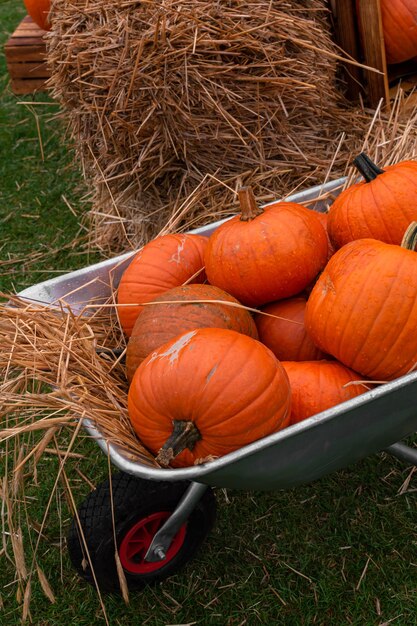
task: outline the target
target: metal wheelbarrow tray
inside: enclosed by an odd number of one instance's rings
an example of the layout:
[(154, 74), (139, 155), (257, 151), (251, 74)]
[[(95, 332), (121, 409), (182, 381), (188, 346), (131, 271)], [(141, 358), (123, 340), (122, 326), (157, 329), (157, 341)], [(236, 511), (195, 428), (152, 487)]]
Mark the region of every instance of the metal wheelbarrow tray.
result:
[[(364, 393), (364, 394), (208, 463), (193, 467), (177, 469), (162, 469), (135, 462), (118, 447), (106, 442), (95, 425), (88, 421), (84, 421), (84, 426), (116, 467), (139, 481), (157, 481), (174, 486), (177, 481), (190, 481), (189, 486), (183, 493), (169, 518), (164, 520), (148, 546), (142, 564), (155, 567), (161, 563), (159, 579), (165, 577), (163, 563), (172, 548), (171, 544), (209, 487), (219, 487), (262, 490), (289, 488), (313, 481), (331, 472), (336, 471), (379, 451), (386, 450), (399, 458), (417, 466), (417, 450), (398, 442), (417, 430), (417, 371)], [(96, 303), (107, 299), (133, 255), (129, 253), (27, 288), (19, 294), (23, 298), (51, 304), (62, 298), (75, 311), (92, 300)], [(323, 211), (326, 205), (322, 198), (331, 193), (335, 196), (340, 192), (345, 179), (339, 179), (321, 186), (317, 186), (291, 196), (286, 200), (307, 204), (316, 210)], [(122, 564), (129, 576), (149, 582), (146, 568), (136, 572), (126, 557)], [(225, 220), (191, 231), (208, 236)], [(157, 568), (153, 575), (159, 576)]]

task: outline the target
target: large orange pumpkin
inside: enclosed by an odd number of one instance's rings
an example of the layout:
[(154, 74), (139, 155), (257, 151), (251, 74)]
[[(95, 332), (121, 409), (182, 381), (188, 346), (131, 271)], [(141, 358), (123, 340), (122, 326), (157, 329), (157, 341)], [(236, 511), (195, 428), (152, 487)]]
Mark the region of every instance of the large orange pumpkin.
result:
[(51, 5), (50, 0), (24, 0), (24, 4), (28, 13), (34, 22), (42, 29), (46, 31), (50, 30), (51, 26), (48, 17), (50, 11)]
[(388, 63), (393, 64), (400, 63), (410, 59), (417, 55), (417, 0), (381, 0), (381, 13), (386, 54)]
[(239, 199), (242, 213), (221, 225), (210, 237), (205, 255), (206, 271), (209, 282), (223, 289), (237, 298), (243, 304), (256, 306), (292, 296), (302, 291), (325, 265), (328, 251), (326, 232), (314, 212), (298, 204), (289, 202), (277, 202), (262, 209), (257, 206), (251, 187), (239, 190)]
[(226, 328), (237, 331), (257, 339), (258, 335), (254, 320), (246, 309), (227, 305), (221, 302), (229, 302), (233, 304), (239, 304), (237, 300), (219, 288), (204, 284), (192, 284), (174, 288), (157, 297), (157, 301), (163, 304), (144, 306), (137, 319), (127, 346), (126, 361), (127, 375), (129, 382), (140, 363), (153, 351), (173, 338), (190, 330), (207, 327), (216, 328)]
[(169, 234), (157, 238), (145, 245), (135, 256), (121, 278), (117, 294), (118, 304), (128, 306), (118, 306), (118, 314), (120, 323), (126, 335), (130, 336), (138, 314), (143, 308), (138, 303), (144, 303), (153, 300), (159, 295), (172, 288), (188, 282), (200, 283), (204, 281), (206, 277), (204, 271), (204, 250), (208, 242), (207, 238), (199, 235), (185, 234)]
[(355, 381), (361, 381), (363, 377), (336, 361), (318, 360), (320, 361), (290, 362), (284, 361), (280, 362), (288, 374), (292, 394), (290, 423), (294, 424), (366, 392), (370, 387), (365, 383), (357, 384), (349, 384)]
[(340, 194), (330, 208), (328, 216), (328, 230), (331, 241), (338, 248), (353, 240), (365, 238), (377, 239), (387, 243), (400, 244), (406, 229), (412, 220), (417, 220), (417, 161), (404, 161), (392, 166), (387, 166), (383, 170), (376, 166), (366, 154), (362, 153), (353, 162), (365, 180), (349, 187)]
[(290, 404), (290, 389), (287, 375), (277, 359), (263, 344), (249, 337), (231, 330), (207, 328), (190, 331), (165, 344), (146, 358), (135, 372), (128, 395), (128, 408), (133, 427), (141, 440), (156, 456), (161, 465), (170, 465), (177, 467), (193, 465), (197, 461), (219, 457), (279, 430), (289, 422)]
[(324, 353), (316, 346), (306, 332), (304, 324), (304, 317), (307, 299), (303, 297), (295, 297), (266, 305), (261, 308), (262, 313), (256, 315), (255, 319), (260, 341), (270, 348), (279, 360), (292, 361), (306, 361), (324, 358)]
[(414, 247), (414, 238), (417, 234), (417, 224), (405, 235), (402, 247), (370, 239), (357, 240), (346, 245), (333, 255), (314, 287), (307, 303), (305, 321), (306, 327), (314, 342), (324, 351), (330, 354), (347, 366), (370, 379), (381, 381), (390, 380), (407, 373), (417, 364), (417, 253), (407, 247)]

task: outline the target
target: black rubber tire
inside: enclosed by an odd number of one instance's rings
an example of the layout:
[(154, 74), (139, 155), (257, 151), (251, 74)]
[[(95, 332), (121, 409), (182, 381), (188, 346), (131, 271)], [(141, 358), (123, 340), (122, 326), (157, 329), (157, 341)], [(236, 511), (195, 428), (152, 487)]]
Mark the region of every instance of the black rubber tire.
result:
[[(123, 473), (112, 475), (112, 491), (116, 539), (118, 547), (126, 533), (142, 518), (156, 512), (174, 510), (190, 483), (185, 481), (177, 482), (162, 482), (138, 479)], [(97, 583), (101, 590), (109, 592), (120, 592), (120, 585), (115, 561), (114, 534), (111, 505), (110, 480), (98, 485), (79, 507), (78, 514)], [(147, 585), (163, 580), (177, 572), (194, 556), (214, 524), (216, 515), (216, 501), (212, 491), (209, 487), (191, 514), (187, 522), (185, 539), (178, 553), (165, 565), (153, 572), (139, 575), (124, 571), (129, 590), (138, 590)], [(79, 531), (76, 518), (74, 516), (67, 539), (67, 545), (71, 561), (81, 577), (94, 585), (94, 579)]]

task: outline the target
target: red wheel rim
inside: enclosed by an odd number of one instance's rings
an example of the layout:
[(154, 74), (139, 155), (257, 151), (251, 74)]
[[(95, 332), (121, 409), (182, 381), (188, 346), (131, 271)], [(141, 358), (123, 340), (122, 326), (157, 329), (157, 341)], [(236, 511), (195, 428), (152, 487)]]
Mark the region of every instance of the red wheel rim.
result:
[(156, 533), (162, 525), (171, 514), (170, 512), (163, 511), (152, 514), (139, 520), (125, 535), (120, 545), (119, 551), (119, 555), (122, 566), (127, 572), (135, 574), (147, 574), (163, 567), (174, 558), (182, 546), (185, 538), (186, 528), (186, 524), (183, 525), (175, 536), (167, 552), (165, 559), (155, 562), (145, 562), (145, 556), (150, 545)]

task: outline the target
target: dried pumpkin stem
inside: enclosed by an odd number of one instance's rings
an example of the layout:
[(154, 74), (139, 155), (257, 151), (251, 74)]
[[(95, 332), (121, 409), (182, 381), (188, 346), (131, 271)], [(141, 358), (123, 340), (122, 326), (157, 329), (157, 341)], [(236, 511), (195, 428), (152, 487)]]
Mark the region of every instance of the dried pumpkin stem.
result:
[(370, 182), (376, 178), (380, 174), (384, 173), (384, 170), (378, 167), (369, 157), (366, 153), (363, 152), (355, 158), (353, 163), (360, 173), (364, 178), (366, 182)]
[(263, 209), (258, 206), (254, 195), (252, 187), (248, 186), (247, 187), (243, 187), (238, 190), (238, 196), (241, 212), (240, 221), (249, 221), (260, 215), (264, 212)]
[(156, 459), (159, 464), (164, 467), (168, 466), (171, 460), (173, 459), (185, 449), (193, 450), (194, 447), (197, 441), (201, 439), (201, 435), (198, 429), (192, 421), (173, 420), (173, 431), (171, 435), (159, 451)]
[(401, 242), (401, 247), (410, 250), (414, 251), (416, 249), (417, 241), (417, 222), (413, 221), (408, 227), (404, 234), (403, 238)]

